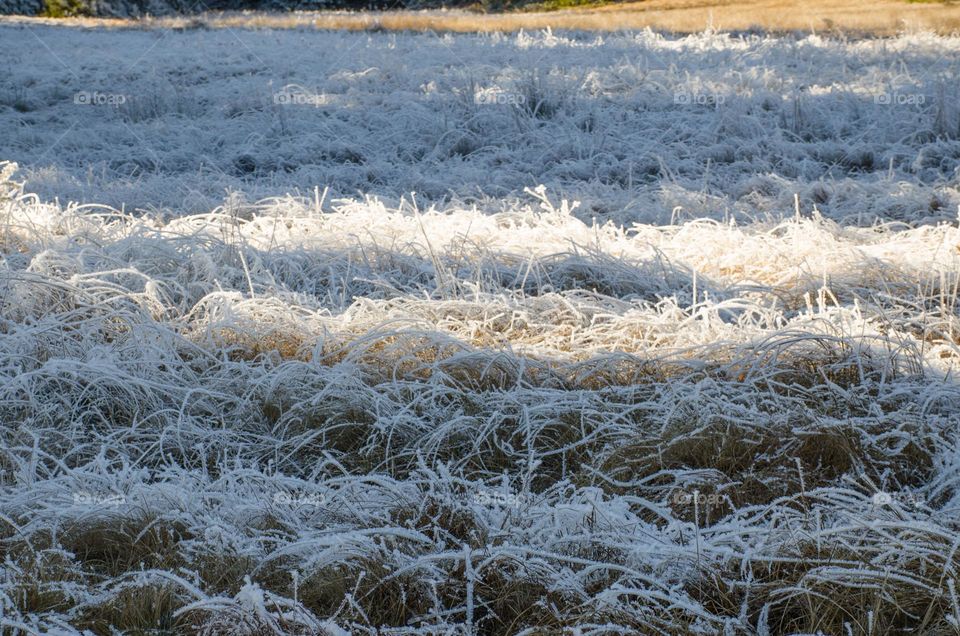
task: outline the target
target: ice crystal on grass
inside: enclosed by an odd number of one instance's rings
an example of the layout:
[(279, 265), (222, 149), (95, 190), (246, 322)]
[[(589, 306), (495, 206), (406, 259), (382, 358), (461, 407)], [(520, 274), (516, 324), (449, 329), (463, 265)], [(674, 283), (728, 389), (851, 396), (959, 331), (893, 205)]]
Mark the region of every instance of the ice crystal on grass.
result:
[[(621, 61), (584, 77), (596, 95), (587, 103), (552, 94), (566, 85), (552, 74), (536, 75), (524, 94), (543, 93), (549, 110), (486, 112), (510, 104), (469, 104), (473, 138), (450, 157), (440, 139), (420, 138), (440, 178), (456, 177), (475, 154), (500, 159), (502, 185), (546, 137), (559, 148), (575, 120), (592, 130), (617, 125), (603, 96), (649, 92), (679, 82), (678, 68), (636, 65), (615, 51), (641, 45), (684, 67), (707, 71), (707, 59), (755, 59), (739, 83), (747, 102), (685, 103), (670, 135), (711, 129), (731, 140), (733, 154), (696, 143), (728, 181), (735, 176), (755, 211), (768, 204), (778, 212), (752, 223), (717, 219), (709, 188), (675, 187), (693, 160), (678, 141), (661, 153), (662, 194), (682, 208), (670, 223), (650, 224), (628, 212), (594, 220), (556, 176), (580, 164), (542, 154), (546, 186), (447, 201), (313, 192), (258, 200), (235, 194), (201, 214), (136, 212), (25, 195), (10, 164), (0, 169), (0, 629), (14, 633), (382, 634), (838, 633), (949, 633), (958, 626), (957, 577), (960, 387), (956, 384), (960, 229), (939, 217), (923, 219), (914, 206), (935, 190), (947, 206), (956, 191), (944, 175), (954, 139), (900, 141), (925, 155), (908, 181), (860, 178), (870, 163), (861, 147), (828, 158), (843, 174), (802, 183), (801, 173), (848, 121), (829, 112), (880, 107), (790, 85), (790, 76), (823, 71), (822, 59), (856, 60), (858, 78), (920, 63), (957, 40), (922, 36), (863, 41), (720, 38), (716, 33), (675, 40), (646, 33), (593, 42), (571, 36), (451, 37), (448, 45), (467, 58), (502, 45), (530, 56), (544, 49), (586, 63), (580, 52)], [(347, 110), (377, 94), (383, 108), (434, 121), (410, 99), (392, 99), (399, 70), (389, 65), (330, 76)], [(772, 120), (784, 116), (782, 169), (798, 166), (793, 182), (771, 172), (747, 119), (722, 111), (733, 106)], [(359, 133), (362, 168), (385, 183), (409, 184), (408, 164), (393, 171)], [(889, 141), (920, 114), (884, 112), (864, 136)], [(397, 59), (410, 59), (408, 35), (366, 35), (371, 57), (393, 36)], [(177, 178), (163, 150), (155, 177), (143, 177), (147, 194)], [(725, 80), (682, 76), (690, 96), (720, 90)], [(526, 136), (523, 144), (500, 146), (494, 125), (503, 119)], [(113, 132), (164, 112), (122, 112), (107, 126)], [(345, 137), (324, 150), (357, 174)], [(616, 156), (591, 133), (593, 166)], [(248, 94), (232, 118), (270, 108)], [(226, 56), (222, 72), (243, 72), (242, 59)], [(837, 206), (821, 212), (806, 195)], [(501, 83), (521, 82), (518, 66)]]

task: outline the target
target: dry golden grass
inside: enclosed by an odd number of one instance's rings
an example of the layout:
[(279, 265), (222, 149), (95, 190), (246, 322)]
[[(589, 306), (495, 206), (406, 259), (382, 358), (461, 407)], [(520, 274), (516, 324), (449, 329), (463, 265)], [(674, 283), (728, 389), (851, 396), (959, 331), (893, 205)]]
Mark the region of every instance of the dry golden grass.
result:
[(98, 18), (52, 18), (0, 17), (0, 24), (22, 22), (108, 28), (276, 28), (304, 28), (354, 30), (484, 32), (552, 29), (573, 29), (611, 31), (649, 27), (682, 33), (700, 32), (707, 28), (722, 30), (741, 30), (758, 28), (771, 31), (841, 32), (858, 34), (889, 35), (905, 31), (932, 31), (949, 34), (960, 31), (960, 5), (953, 2), (886, 0), (867, 2), (863, 0), (808, 0), (799, 3), (788, 0), (644, 0), (554, 11), (527, 11), (485, 14), (464, 10), (399, 11), (264, 13), (227, 13), (199, 17), (149, 18), (136, 21)]

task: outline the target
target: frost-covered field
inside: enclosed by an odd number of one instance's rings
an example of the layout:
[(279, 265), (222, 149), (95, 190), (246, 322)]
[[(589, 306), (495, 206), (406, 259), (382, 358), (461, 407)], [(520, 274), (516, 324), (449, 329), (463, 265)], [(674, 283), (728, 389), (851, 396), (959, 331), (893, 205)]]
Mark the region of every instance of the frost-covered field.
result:
[(960, 38), (913, 35), (884, 40), (699, 36), (538, 34), (463, 36), (295, 31), (86, 31), (29, 26), (0, 28), (0, 156), (20, 163), (3, 167), (0, 194), (0, 633), (407, 634), (948, 634), (960, 632), (960, 389), (955, 378), (960, 360), (960, 173)]

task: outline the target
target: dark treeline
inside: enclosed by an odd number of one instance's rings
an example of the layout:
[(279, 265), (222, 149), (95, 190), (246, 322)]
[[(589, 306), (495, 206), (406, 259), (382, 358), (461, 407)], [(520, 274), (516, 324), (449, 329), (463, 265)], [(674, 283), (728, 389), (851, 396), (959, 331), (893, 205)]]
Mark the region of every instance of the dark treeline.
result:
[(464, 6), (470, 4), (469, 0), (0, 0), (0, 14), (11, 15), (42, 15), (52, 17), (86, 16), (131, 18), (151, 16), (191, 15), (212, 11), (260, 10), (267, 11), (285, 11), (331, 9), (368, 9), (379, 10), (403, 8), (431, 8)]

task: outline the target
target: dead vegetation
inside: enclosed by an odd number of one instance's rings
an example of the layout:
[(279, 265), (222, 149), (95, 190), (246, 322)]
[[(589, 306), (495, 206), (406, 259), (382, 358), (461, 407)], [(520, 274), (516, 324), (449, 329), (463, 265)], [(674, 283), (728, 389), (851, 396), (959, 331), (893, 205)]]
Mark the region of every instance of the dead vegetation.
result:
[(960, 30), (960, 7), (955, 2), (890, 0), (871, 2), (867, 9), (857, 0), (838, 2), (819, 0), (797, 3), (786, 0), (711, 0), (692, 2), (681, 0), (647, 0), (640, 2), (620, 2), (544, 11), (552, 6), (550, 1), (533, 5), (525, 10), (497, 13), (463, 10), (403, 10), (356, 12), (236, 13), (212, 14), (196, 17), (147, 18), (133, 21), (104, 18), (39, 18), (5, 17), (0, 22), (71, 25), (85, 27), (168, 29), (202, 28), (263, 29), (307, 28), (364, 31), (512, 32), (521, 30), (568, 29), (607, 31), (649, 28), (680, 33), (694, 33), (709, 29), (728, 31), (811, 32), (829, 35), (892, 35), (906, 31), (931, 31), (947, 34)]

